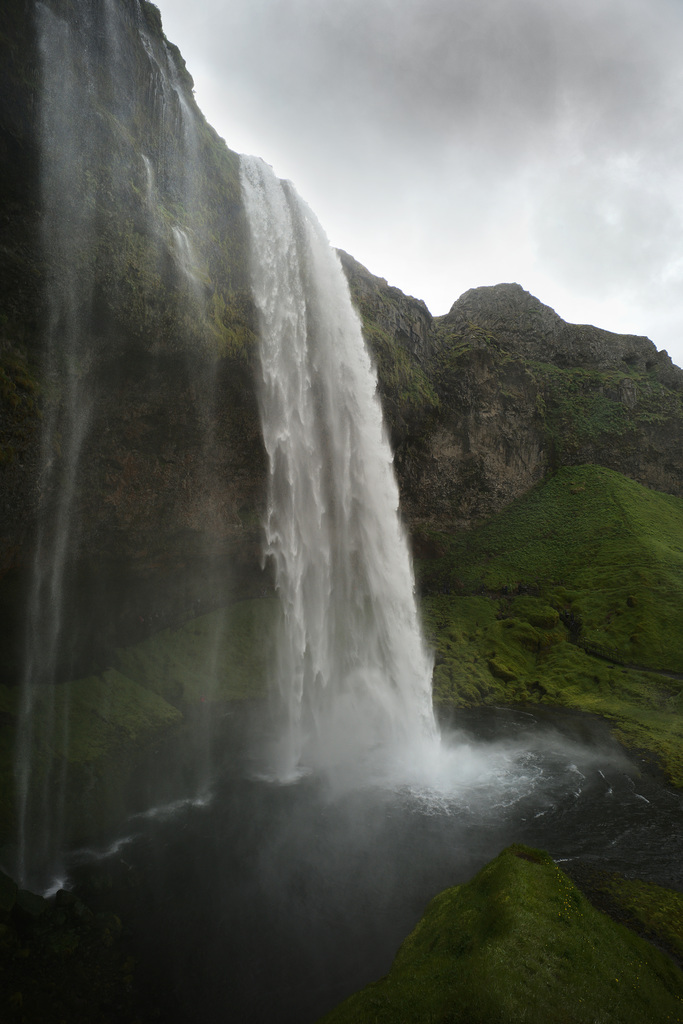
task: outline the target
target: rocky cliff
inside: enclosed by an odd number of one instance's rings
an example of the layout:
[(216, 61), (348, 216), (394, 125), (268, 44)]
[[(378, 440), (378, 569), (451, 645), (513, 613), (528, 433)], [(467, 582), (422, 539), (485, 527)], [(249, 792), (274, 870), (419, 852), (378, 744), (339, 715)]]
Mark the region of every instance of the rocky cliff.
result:
[(362, 319), (366, 336), (376, 355), (380, 384), (392, 431), (405, 514), (411, 525), (466, 526), (494, 513), (561, 466), (595, 463), (618, 471), (654, 489), (678, 495), (683, 494), (683, 372), (645, 337), (619, 335), (590, 326), (569, 324), (516, 283), (471, 289), (459, 298), (445, 317), (431, 318), (422, 302), (400, 293), (344, 255), (342, 259)]
[[(21, 655), (25, 593), (39, 539), (43, 550), (56, 546), (59, 518), (68, 520), (64, 597), (88, 637), (87, 648), (125, 636), (154, 608), (165, 622), (219, 602), (258, 572), (258, 516), (264, 465), (253, 379), (254, 317), (248, 279), (248, 255), (237, 158), (207, 124), (195, 104), (191, 79), (179, 51), (164, 38), (158, 8), (142, 0), (82, 4), (64, 0), (44, 4), (10, 0), (3, 9), (0, 130), (2, 224), (0, 348), (0, 577), (6, 678), (15, 678)], [(67, 508), (61, 498), (73, 476), (73, 492)]]

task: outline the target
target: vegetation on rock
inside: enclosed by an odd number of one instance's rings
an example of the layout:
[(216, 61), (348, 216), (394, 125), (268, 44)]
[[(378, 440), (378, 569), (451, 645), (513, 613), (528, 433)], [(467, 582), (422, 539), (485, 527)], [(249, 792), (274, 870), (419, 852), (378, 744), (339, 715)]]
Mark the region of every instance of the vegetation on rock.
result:
[(594, 865), (579, 861), (567, 866), (568, 871), (576, 883), (593, 904), (667, 952), (679, 966), (683, 967), (683, 894), (637, 878), (627, 878), (616, 872), (607, 872)]
[(611, 721), (618, 740), (653, 752), (672, 781), (683, 786), (683, 640), (679, 629), (683, 589), (683, 499), (654, 492), (608, 469), (591, 465), (563, 469), (484, 524), (455, 533), (422, 530), (416, 545), (433, 556), (417, 561), (427, 628), (436, 649), (434, 696), (437, 703), (466, 706), (504, 702), (553, 704), (599, 714)]
[(218, 701), (252, 699), (263, 696), (266, 692), (267, 674), (269, 666), (269, 640), (274, 630), (276, 603), (273, 599), (255, 599), (235, 604), (189, 621), (177, 629), (163, 630), (134, 645), (119, 649), (115, 654), (115, 661), (120, 670), (149, 690), (160, 695), (176, 707), (185, 708), (198, 701)]
[[(199, 708), (209, 715), (213, 706), (265, 696), (270, 647), (268, 641), (274, 626), (275, 602), (271, 599), (256, 599), (235, 603), (172, 628), (161, 630), (136, 643), (113, 651), (112, 664), (95, 675), (56, 685), (39, 697), (33, 710), (31, 758), (37, 781), (49, 777), (66, 779), (66, 839), (93, 838), (106, 832), (126, 815), (128, 788), (142, 756), (154, 742), (192, 726)], [(0, 686), (0, 839), (10, 839), (14, 828), (13, 756), (20, 697), (17, 687)], [(54, 721), (63, 723), (65, 727), (54, 730)]]
[(605, 1024), (653, 1024), (680, 1020), (683, 1009), (683, 973), (660, 951), (595, 909), (546, 853), (516, 845), (505, 850), (466, 884), (444, 891), (429, 904), (421, 921), (401, 946), (388, 975), (354, 995), (322, 1019), (320, 1024), (427, 1024), (515, 1024), (523, 1020), (533, 1024), (593, 1024), (597, 1019)]
[(595, 463), (611, 468), (661, 492), (683, 494), (683, 373), (646, 338), (618, 335), (593, 327), (568, 324), (518, 285), (506, 284), (474, 289), (461, 296), (446, 316), (431, 319), (423, 304), (377, 278), (344, 253), (342, 261), (361, 316), (364, 332), (378, 365), (379, 386), (396, 451), (396, 462), (404, 513), (411, 523), (447, 528), (478, 522), (497, 512), (561, 466)]
[(67, 891), (61, 890), (49, 900), (20, 889), (5, 875), (0, 872), (0, 1018), (6, 1023), (56, 1024), (65, 1020), (72, 1024), (107, 1024), (140, 1021), (135, 1005), (133, 981), (135, 964), (121, 944), (122, 922), (111, 912), (93, 912), (80, 900)]

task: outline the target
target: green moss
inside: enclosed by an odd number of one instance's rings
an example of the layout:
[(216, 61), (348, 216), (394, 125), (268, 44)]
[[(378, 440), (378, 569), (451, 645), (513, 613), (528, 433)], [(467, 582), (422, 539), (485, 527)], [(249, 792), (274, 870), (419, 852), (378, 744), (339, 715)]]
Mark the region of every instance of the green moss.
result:
[(439, 406), (439, 400), (427, 375), (417, 361), (386, 331), (373, 321), (371, 314), (366, 311), (362, 317), (363, 332), (376, 361), (379, 385), (382, 395), (385, 414), (392, 424), (411, 416), (437, 410)]
[(467, 884), (444, 891), (429, 904), (421, 921), (401, 946), (388, 976), (360, 991), (322, 1019), (321, 1024), (413, 1024), (460, 1024), (512, 1024), (522, 1020), (534, 1024), (592, 1024), (654, 1024), (683, 1017), (683, 974), (660, 951), (595, 909), (546, 853), (515, 845), (504, 851)]
[[(179, 722), (181, 718), (179, 711), (159, 696), (124, 676), (115, 669), (108, 669), (100, 675), (86, 678), (56, 687), (55, 713), (58, 720), (68, 714), (68, 744), (66, 752), (68, 759), (75, 763), (89, 762), (110, 754), (116, 749), (133, 746), (149, 735)], [(37, 709), (40, 716), (40, 703)]]
[[(599, 371), (582, 368), (562, 368), (549, 364), (533, 363), (530, 368), (542, 394), (547, 434), (558, 459), (572, 458), (584, 445), (616, 438), (621, 445), (637, 444), (635, 432), (645, 424), (656, 423), (664, 426), (669, 419), (680, 419), (683, 408), (680, 394), (665, 388), (655, 377), (630, 369)], [(625, 405), (622, 391), (625, 383), (629, 390), (630, 401)]]
[(627, 917), (634, 927), (639, 928), (647, 937), (663, 943), (681, 960), (683, 960), (683, 893), (675, 892), (651, 883), (635, 879), (628, 879), (616, 873), (606, 876), (599, 888), (607, 894), (614, 903)]
[[(612, 721), (616, 736), (629, 745), (654, 751), (672, 781), (683, 786), (683, 681), (670, 673), (683, 673), (683, 638), (679, 627), (683, 593), (683, 500), (653, 492), (607, 469), (586, 466), (564, 469), (480, 527), (454, 535), (438, 534), (431, 539), (440, 556), (417, 564), (424, 593), (424, 619), (436, 653), (434, 692), (436, 702), (466, 706), (480, 703), (541, 702), (575, 708), (605, 716)], [(614, 661), (594, 656), (571, 642), (576, 633), (600, 650), (615, 651)]]
[(4, 339), (5, 332), (0, 324), (0, 435), (0, 468), (12, 464), (23, 454), (34, 439), (40, 416), (40, 387), (35, 369), (30, 363), (24, 350)]
[[(67, 778), (67, 801), (72, 834), (83, 837), (104, 827), (122, 809), (126, 782), (140, 755), (156, 737), (180, 726), (190, 708), (216, 701), (241, 700), (264, 696), (270, 662), (269, 640), (273, 632), (277, 603), (269, 598), (240, 602), (190, 621), (175, 629), (166, 629), (115, 653), (115, 664), (99, 674), (39, 690), (32, 713), (32, 761), (35, 780), (52, 775)], [(13, 766), (19, 695), (18, 689), (0, 686), (0, 834), (8, 834), (12, 827), (14, 796)]]
[[(182, 714), (161, 697), (111, 668), (101, 674), (41, 689), (36, 694), (31, 716), (32, 730), (30, 754), (34, 787), (39, 787), (44, 779), (64, 779), (68, 834), (75, 838), (94, 834), (119, 812), (124, 787), (138, 755), (155, 737), (180, 723)], [(14, 812), (14, 790), (13, 767), (15, 739), (19, 709), (17, 688), (0, 687), (0, 834), (11, 834)]]
[(267, 599), (255, 599), (236, 603), (226, 608), (192, 620), (177, 628), (164, 630), (135, 645), (117, 650), (116, 663), (120, 671), (178, 707), (195, 704), (199, 701), (238, 700), (262, 696), (265, 690), (268, 665), (269, 639), (272, 634), (277, 602)]
[[(683, 395), (661, 383), (655, 372), (643, 372), (624, 362), (607, 371), (578, 366), (565, 367), (524, 358), (527, 345), (541, 351), (548, 325), (530, 309), (518, 314), (509, 309), (495, 313), (485, 302), (474, 315), (484, 316), (484, 323), (468, 322), (460, 315), (435, 319), (433, 352), (427, 373), (439, 397), (447, 423), (454, 415), (461, 422), (462, 410), (476, 406), (484, 391), (495, 395), (505, 409), (508, 403), (535, 412), (534, 427), (540, 435), (547, 466), (551, 469), (592, 458), (610, 465), (627, 464), (643, 452), (643, 440), (653, 438), (652, 424), (656, 425), (656, 435), (678, 434), (683, 414)], [(479, 396), (472, 390), (479, 380)]]

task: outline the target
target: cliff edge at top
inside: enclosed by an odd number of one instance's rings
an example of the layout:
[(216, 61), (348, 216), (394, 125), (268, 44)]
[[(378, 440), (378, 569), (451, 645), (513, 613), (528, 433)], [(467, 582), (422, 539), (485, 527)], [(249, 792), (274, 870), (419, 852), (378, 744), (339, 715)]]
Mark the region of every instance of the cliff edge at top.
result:
[(369, 344), (376, 356), (380, 388), (393, 440), (404, 514), (412, 525), (423, 523), (439, 527), (468, 526), (497, 512), (561, 466), (594, 463), (615, 470), (653, 489), (683, 495), (683, 372), (646, 337), (622, 335), (591, 326), (569, 324), (518, 284), (508, 283), (471, 289), (458, 298), (447, 315), (432, 318), (422, 302), (403, 294), (342, 253), (342, 260)]
[(619, 369), (625, 366), (635, 371), (654, 374), (663, 384), (675, 390), (683, 390), (683, 370), (676, 366), (665, 351), (658, 351), (652, 341), (642, 336), (618, 334), (592, 326), (567, 323), (550, 307), (544, 304), (516, 283), (503, 283), (497, 285), (473, 288), (462, 294), (444, 317), (437, 318), (442, 330), (463, 333), (472, 322), (492, 332), (501, 346), (511, 349), (526, 360), (552, 363), (561, 367), (584, 367), (599, 370)]

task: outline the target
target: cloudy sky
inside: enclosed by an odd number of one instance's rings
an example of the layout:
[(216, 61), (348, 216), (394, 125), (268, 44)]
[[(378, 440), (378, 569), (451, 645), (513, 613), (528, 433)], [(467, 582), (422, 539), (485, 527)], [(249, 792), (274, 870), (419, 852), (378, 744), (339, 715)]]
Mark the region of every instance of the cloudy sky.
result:
[(515, 280), (568, 320), (648, 336), (683, 366), (683, 3), (679, 0), (228, 0), (158, 0), (167, 37), (179, 45), (194, 78), (199, 106), (231, 148), (263, 157), (281, 177), (289, 178), (316, 212), (333, 244), (346, 249), (376, 274), (425, 301), (434, 315), (444, 313), (464, 290), (479, 285)]

